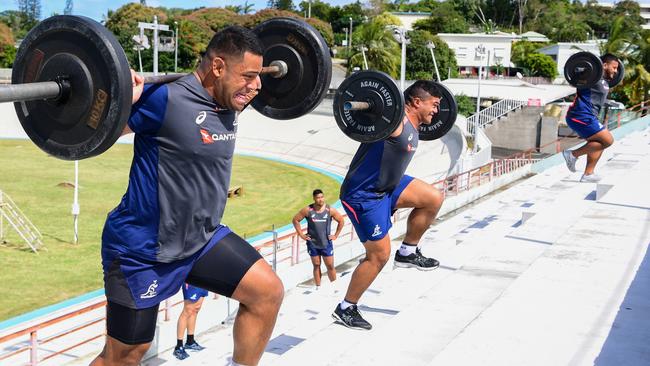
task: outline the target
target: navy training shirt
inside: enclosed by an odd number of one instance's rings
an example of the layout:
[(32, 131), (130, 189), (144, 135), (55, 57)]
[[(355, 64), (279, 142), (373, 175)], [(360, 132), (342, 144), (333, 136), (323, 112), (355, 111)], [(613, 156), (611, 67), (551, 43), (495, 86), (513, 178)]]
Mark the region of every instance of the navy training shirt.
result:
[(347, 174), (341, 187), (340, 198), (345, 201), (354, 201), (380, 198), (387, 192), (391, 191), (398, 185), (406, 170), (418, 146), (419, 136), (418, 130), (407, 120), (403, 125), (402, 133), (396, 137), (390, 137), (382, 141), (361, 144), (352, 160)]
[(577, 89), (576, 97), (573, 103), (567, 112), (567, 116), (578, 118), (593, 117), (598, 119), (599, 114), (602, 107), (606, 102), (609, 91), (609, 85), (607, 81), (601, 78), (599, 82), (592, 88), (583, 88)]
[(222, 109), (200, 83), (194, 74), (190, 74), (170, 84), (145, 85), (145, 90), (138, 102), (134, 105), (127, 125), (135, 132), (134, 153), (127, 190), (120, 203), (107, 217), (102, 238), (104, 249), (110, 249), (136, 257), (159, 262), (170, 262), (191, 256), (207, 244), (219, 227), (224, 212), (229, 184), (236, 136), (237, 114), (233, 111)]

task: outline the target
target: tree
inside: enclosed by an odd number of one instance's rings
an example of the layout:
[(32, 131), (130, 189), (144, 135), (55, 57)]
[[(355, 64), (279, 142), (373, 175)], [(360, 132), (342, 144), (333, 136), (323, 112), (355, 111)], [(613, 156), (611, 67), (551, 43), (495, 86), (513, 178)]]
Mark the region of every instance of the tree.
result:
[(0, 23), (0, 67), (11, 67), (15, 58), (16, 50), (14, 43), (13, 35), (11, 29), (6, 25), (4, 23)]
[(64, 9), (63, 14), (66, 15), (71, 15), (73, 11), (73, 0), (66, 0), (65, 8)]
[(545, 46), (547, 43), (529, 42), (531, 41), (521, 40), (522, 41), (517, 41), (512, 44), (511, 55), (511, 60), (516, 66), (521, 67), (527, 67), (523, 65), (525, 65), (528, 55), (534, 53), (539, 49)]
[[(311, 17), (320, 19), (324, 21), (328, 21), (330, 12), (332, 8), (329, 4), (320, 0), (311, 1)], [(309, 5), (309, 1), (303, 1), (299, 3), (299, 11), (302, 15), (308, 13)]]
[(269, 0), (267, 3), (267, 7), (270, 8), (280, 10), (294, 11), (294, 5), (292, 0)]
[(456, 95), (454, 97), (456, 101), (458, 109), (458, 114), (467, 117), (475, 113), (476, 109), (476, 103), (469, 96), (462, 94)]
[(343, 33), (345, 28), (349, 28), (350, 18), (352, 18), (353, 28), (355, 28), (362, 23), (363, 23), (365, 15), (361, 3), (357, 0), (356, 2), (342, 6), (344, 7), (333, 7), (330, 12), (330, 16), (328, 20), (334, 33)]
[[(373, 21), (359, 25), (353, 33), (353, 45), (367, 47), (366, 56), (369, 68), (382, 71), (387, 73), (393, 77), (397, 77), (400, 61), (400, 47), (393, 37), (391, 30), (379, 23)], [(360, 49), (356, 48), (350, 58), (348, 64), (348, 71), (352, 71), (354, 67), (364, 68), (363, 56)]]
[(550, 56), (534, 52), (529, 54), (525, 59), (524, 62), (525, 67), (529, 70), (532, 76), (539, 76), (549, 78), (554, 78), (557, 74), (557, 65)]
[(464, 17), (459, 12), (455, 10), (451, 2), (444, 2), (435, 4), (435, 9), (432, 9), (431, 17), (415, 22), (414, 29), (427, 31), (432, 34), (443, 33), (465, 33), (469, 31), (469, 26)]
[(446, 79), (447, 74), (446, 70), (457, 70), (457, 65), (454, 53), (443, 40), (438, 37), (433, 35), (426, 31), (418, 30), (414, 30), (407, 33), (411, 43), (407, 45), (406, 78), (410, 80), (421, 79), (431, 79), (435, 77), (435, 69), (430, 50), (426, 46), (431, 41), (435, 46), (434, 53), (438, 69), (441, 70), (441, 80)]
[(40, 0), (18, 0), (18, 4), (19, 10), (22, 13), (21, 28), (27, 31), (34, 27), (38, 22), (40, 18), (41, 14), (41, 5)]

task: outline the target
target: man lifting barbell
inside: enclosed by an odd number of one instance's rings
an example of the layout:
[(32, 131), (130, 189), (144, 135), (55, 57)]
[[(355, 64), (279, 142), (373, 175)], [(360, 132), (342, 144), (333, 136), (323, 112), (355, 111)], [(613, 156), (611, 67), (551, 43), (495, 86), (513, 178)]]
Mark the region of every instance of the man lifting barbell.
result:
[(585, 144), (574, 150), (564, 150), (562, 154), (568, 168), (572, 172), (576, 171), (576, 162), (580, 156), (587, 155), (586, 165), (580, 181), (594, 183), (600, 181), (601, 177), (594, 173), (595, 168), (604, 150), (613, 144), (614, 138), (610, 132), (598, 119), (599, 113), (606, 102), (609, 89), (622, 80), (624, 72), (621, 62), (617, 57), (611, 54), (605, 54), (600, 58), (588, 52), (580, 52), (569, 58), (565, 67), (565, 75), (568, 81), (577, 88), (576, 96), (566, 115), (567, 125), (581, 137), (586, 140)]
[[(372, 329), (371, 324), (362, 317), (356, 304), (387, 262), (391, 253), (391, 242), (387, 232), (391, 227), (391, 217), (395, 210), (401, 208), (413, 208), (408, 218), (406, 235), (400, 248), (395, 254), (394, 262), (396, 267), (432, 270), (439, 266), (439, 261), (424, 256), (418, 247), (421, 237), (432, 223), (443, 202), (443, 196), (437, 189), (421, 180), (404, 174), (417, 148), (421, 133), (430, 140), (437, 127), (447, 131), (453, 126), (457, 109), (452, 95), (441, 85), (431, 81), (418, 80), (402, 94), (392, 79), (385, 74), (371, 71), (363, 71), (353, 75), (344, 81), (337, 92), (334, 104), (336, 120), (346, 133), (361, 141), (370, 141), (361, 144), (354, 157), (341, 188), (340, 199), (366, 251), (366, 256), (353, 273), (344, 300), (335, 307), (332, 317), (347, 327), (358, 329)], [(438, 119), (442, 99), (446, 99), (445, 106), (452, 106), (452, 114), (447, 108), (445, 116), (453, 114), (453, 118)]]
[(257, 364), (270, 337), (283, 296), (283, 284), (259, 253), (248, 243), (220, 222), (226, 202), (236, 135), (236, 116), (251, 100), (259, 88), (264, 48), (255, 34), (245, 28), (232, 26), (215, 34), (195, 72), (168, 84), (149, 84), (143, 89), (143, 78), (133, 75), (133, 105), (126, 130), (135, 132), (134, 155), (127, 191), (119, 205), (108, 215), (102, 237), (102, 258), (107, 304), (107, 339), (104, 349), (91, 365), (137, 365), (153, 339), (160, 302), (176, 293), (184, 282), (235, 299), (240, 303), (233, 330), (234, 346), (232, 359), (234, 364), (251, 365)]

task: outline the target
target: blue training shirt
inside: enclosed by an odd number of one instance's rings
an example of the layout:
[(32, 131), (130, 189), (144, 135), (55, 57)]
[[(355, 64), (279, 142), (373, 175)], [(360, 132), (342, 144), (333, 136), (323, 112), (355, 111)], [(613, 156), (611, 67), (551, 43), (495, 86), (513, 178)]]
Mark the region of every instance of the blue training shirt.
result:
[(567, 112), (567, 116), (582, 119), (586, 119), (590, 117), (598, 119), (599, 113), (606, 101), (609, 90), (609, 85), (607, 81), (601, 78), (601, 79), (593, 88), (583, 88), (577, 89), (576, 97), (573, 103)]
[(340, 198), (345, 201), (355, 201), (382, 198), (386, 192), (390, 192), (397, 186), (404, 174), (417, 148), (419, 139), (419, 133), (409, 120), (405, 121), (401, 135), (394, 137), (390, 137), (382, 141), (361, 144), (352, 160), (347, 174), (341, 187)]
[(205, 246), (219, 227), (224, 211), (230, 179), (236, 137), (237, 113), (221, 108), (201, 84), (194, 74), (190, 74), (174, 82), (167, 84), (146, 85), (144, 93), (133, 108), (127, 125), (135, 132), (134, 153), (129, 179), (128, 189), (117, 207), (108, 214), (102, 237), (103, 248), (139, 258), (160, 262), (170, 262), (189, 257)]

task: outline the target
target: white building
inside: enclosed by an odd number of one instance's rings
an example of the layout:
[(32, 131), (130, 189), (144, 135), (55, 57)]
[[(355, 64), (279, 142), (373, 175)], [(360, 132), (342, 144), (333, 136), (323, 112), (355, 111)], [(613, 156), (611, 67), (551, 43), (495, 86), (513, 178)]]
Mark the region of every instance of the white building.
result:
[(395, 16), (400, 20), (403, 27), (405, 27), (407, 31), (413, 30), (413, 25), (416, 21), (424, 19), (430, 17), (431, 13), (425, 12), (392, 12), (391, 14)]
[(438, 36), (447, 43), (450, 48), (454, 50), (456, 57), (457, 64), (459, 67), (460, 73), (465, 75), (472, 74), (477, 74), (478, 66), (494, 66), (499, 65), (507, 68), (515, 66), (511, 62), (511, 48), (513, 40), (519, 39), (518, 35), (501, 33), (493, 34), (486, 34), (482, 33), (468, 34), (439, 33)]
[(556, 44), (541, 48), (537, 52), (548, 55), (557, 63), (557, 71), (561, 78), (564, 74), (564, 67), (566, 62), (570, 56), (578, 52), (587, 51), (599, 56), (600, 55), (599, 44), (595, 42), (577, 43), (565, 42), (561, 42)]

